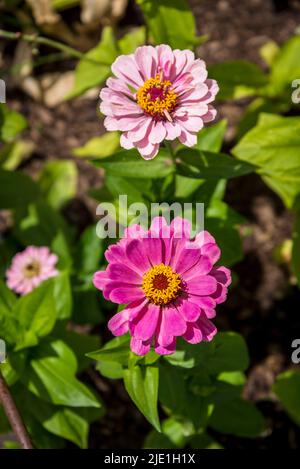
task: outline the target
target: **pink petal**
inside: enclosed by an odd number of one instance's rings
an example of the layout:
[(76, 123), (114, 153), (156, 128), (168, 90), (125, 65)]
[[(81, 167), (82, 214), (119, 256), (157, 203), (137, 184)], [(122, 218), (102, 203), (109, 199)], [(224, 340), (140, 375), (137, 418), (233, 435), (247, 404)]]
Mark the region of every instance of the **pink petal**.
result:
[(152, 265), (156, 265), (162, 263), (163, 261), (162, 244), (162, 240), (159, 238), (146, 238), (144, 239), (143, 240), (143, 244), (145, 251), (147, 254), (149, 261)]
[(212, 273), (212, 274), (216, 279), (217, 281), (227, 287), (231, 284), (231, 271), (227, 268), (223, 266), (219, 267), (217, 267), (213, 268)]
[(143, 243), (138, 239), (130, 239), (126, 247), (126, 255), (131, 264), (132, 268), (143, 275), (146, 271), (150, 269), (151, 265), (144, 249)]
[(188, 293), (190, 294), (204, 296), (210, 295), (216, 291), (217, 286), (217, 282), (215, 278), (211, 276), (207, 275), (208, 276), (204, 276), (189, 280), (187, 285)]
[(217, 328), (215, 326), (210, 320), (203, 316), (198, 319), (197, 324), (202, 333), (204, 342), (205, 341), (211, 341), (217, 332)]
[(166, 131), (164, 123), (161, 121), (157, 121), (153, 126), (150, 134), (149, 135), (149, 141), (153, 144), (159, 143), (163, 141), (166, 136)]
[(137, 89), (143, 85), (144, 81), (139, 71), (135, 61), (133, 55), (120, 55), (115, 61), (112, 65), (111, 69), (115, 76), (123, 80), (128, 84), (132, 86)]
[(134, 146), (132, 142), (128, 139), (127, 134), (128, 133), (123, 133), (120, 138), (120, 143), (121, 147), (128, 150), (134, 148)]
[(197, 305), (194, 303), (190, 302), (187, 300), (182, 300), (179, 298), (175, 303), (176, 306), (179, 312), (184, 319), (184, 320), (188, 322), (192, 322), (196, 321), (199, 317), (201, 312), (201, 308)]
[(118, 244), (112, 245), (106, 250), (105, 255), (106, 258), (108, 262), (123, 262), (125, 253), (123, 247), (122, 247), (119, 242)]
[(203, 336), (201, 331), (200, 328), (193, 324), (189, 324), (186, 332), (183, 336), (183, 337), (188, 343), (195, 344), (199, 343), (203, 340)]
[(124, 264), (116, 263), (111, 263), (108, 267), (107, 272), (111, 280), (118, 281), (129, 284), (141, 285), (142, 283), (142, 276)]
[(128, 329), (129, 310), (125, 309), (124, 310), (118, 313), (112, 317), (108, 323), (108, 327), (112, 334), (116, 336), (120, 336), (123, 335), (128, 332), (129, 327)]
[(197, 144), (197, 135), (182, 129), (181, 133), (179, 137), (179, 141), (185, 145), (189, 147), (191, 147)]
[(188, 296), (189, 301), (196, 304), (206, 311), (209, 310), (210, 310), (216, 307), (216, 303), (214, 299), (212, 297), (208, 296), (202, 296), (196, 295), (189, 293)]
[(206, 275), (210, 273), (212, 268), (212, 263), (210, 259), (206, 256), (201, 255), (198, 261), (195, 265), (191, 266), (189, 270), (187, 269), (186, 271), (182, 273), (182, 277), (186, 283), (193, 279)]
[(146, 355), (150, 350), (150, 343), (148, 342), (144, 342), (141, 340), (134, 337), (131, 338), (130, 346), (131, 350), (137, 355), (142, 356)]
[(155, 344), (155, 352), (160, 355), (168, 355), (173, 354), (176, 350), (176, 340), (174, 337), (171, 343), (170, 341), (170, 344), (163, 346), (157, 342)]
[(107, 284), (110, 281), (106, 271), (99, 271), (95, 273), (93, 277), (93, 283), (96, 288), (100, 290), (104, 290), (103, 289)]
[(136, 300), (143, 299), (144, 297), (144, 293), (142, 289), (138, 287), (127, 285), (129, 286), (123, 286), (114, 288), (111, 292), (109, 296), (110, 301), (120, 304), (126, 304)]
[(145, 81), (151, 77), (155, 77), (157, 70), (157, 54), (156, 49), (151, 46), (143, 46), (137, 48), (134, 55), (135, 60), (138, 68), (142, 76)]
[(183, 334), (186, 330), (186, 321), (182, 317), (175, 307), (171, 304), (166, 306), (162, 309), (161, 317), (161, 321), (159, 333), (157, 338), (158, 344), (165, 346), (170, 344), (174, 336), (179, 336)]
[(147, 340), (153, 336), (156, 329), (159, 317), (160, 311), (160, 307), (154, 304), (150, 303), (135, 320), (136, 325), (133, 330), (133, 336), (138, 339)]

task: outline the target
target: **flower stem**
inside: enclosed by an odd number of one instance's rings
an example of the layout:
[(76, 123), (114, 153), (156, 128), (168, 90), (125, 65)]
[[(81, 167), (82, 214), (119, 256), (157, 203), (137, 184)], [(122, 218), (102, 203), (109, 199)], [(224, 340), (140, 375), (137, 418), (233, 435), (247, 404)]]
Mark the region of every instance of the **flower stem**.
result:
[(23, 449), (33, 449), (33, 445), (26, 429), (20, 414), (17, 408), (13, 398), (0, 370), (0, 401), (2, 404), (6, 415), (15, 434), (21, 445)]
[(83, 60), (85, 60), (95, 64), (102, 64), (102, 62), (91, 59), (84, 54), (75, 49), (60, 42), (41, 36), (34, 34), (28, 34), (20, 32), (16, 32), (6, 31), (0, 29), (0, 38), (3, 38), (13, 40), (17, 40), (21, 39), (27, 42), (32, 43), (46, 45), (64, 52), (70, 56)]
[(174, 150), (171, 143), (170, 142), (165, 140), (164, 142), (165, 146), (169, 153), (173, 160), (174, 158), (175, 160), (175, 155)]

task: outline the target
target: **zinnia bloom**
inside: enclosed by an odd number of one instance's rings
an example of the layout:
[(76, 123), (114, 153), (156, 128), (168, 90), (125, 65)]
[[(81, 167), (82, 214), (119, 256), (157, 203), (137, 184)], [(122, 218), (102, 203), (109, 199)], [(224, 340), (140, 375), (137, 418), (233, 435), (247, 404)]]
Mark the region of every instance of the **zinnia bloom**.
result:
[(173, 50), (167, 45), (161, 45), (156, 47), (144, 46), (137, 48), (134, 54), (119, 56), (112, 65), (112, 71), (116, 78), (109, 78), (106, 83), (107, 87), (103, 88), (100, 94), (102, 101), (100, 108), (101, 112), (107, 116), (103, 122), (107, 130), (124, 132), (121, 137), (120, 143), (126, 150), (136, 147), (144, 159), (153, 159), (159, 151), (159, 145), (164, 139), (171, 140), (178, 138), (180, 142), (188, 146), (194, 146), (197, 141), (197, 134), (207, 122), (214, 120), (217, 111), (210, 105), (218, 91), (218, 86), (215, 80), (208, 79), (205, 61), (195, 58), (194, 53), (188, 50)]
[(29, 293), (47, 279), (56, 276), (58, 272), (55, 267), (58, 260), (57, 256), (49, 251), (48, 247), (41, 247), (29, 246), (22, 252), (16, 254), (12, 260), (12, 263), (10, 267), (6, 272), (7, 282), (7, 286), (19, 294), (23, 295)]
[(220, 256), (220, 250), (212, 236), (206, 231), (200, 233), (190, 241), (190, 224), (186, 219), (175, 218), (169, 227), (163, 217), (155, 217), (148, 232), (136, 225), (129, 227), (125, 233), (125, 237), (116, 244), (110, 246), (105, 254), (109, 265), (105, 271), (96, 272), (94, 276), (94, 285), (103, 292), (105, 298), (113, 302), (127, 305), (124, 309), (112, 317), (108, 324), (109, 329), (116, 337), (129, 332), (131, 336), (131, 349), (138, 355), (145, 355), (153, 344), (157, 353), (162, 355), (174, 353), (176, 346), (176, 337), (181, 336), (189, 343), (194, 344), (204, 341), (211, 341), (216, 333), (216, 328), (210, 319), (215, 316), (215, 306), (226, 299), (228, 286), (231, 282), (230, 271), (222, 266), (214, 266)]

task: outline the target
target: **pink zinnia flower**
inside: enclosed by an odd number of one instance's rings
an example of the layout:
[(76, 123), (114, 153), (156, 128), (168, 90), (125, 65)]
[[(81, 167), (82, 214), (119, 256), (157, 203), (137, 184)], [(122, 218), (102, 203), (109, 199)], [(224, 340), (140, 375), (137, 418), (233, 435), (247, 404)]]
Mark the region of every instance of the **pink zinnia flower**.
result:
[(107, 87), (103, 89), (100, 94), (102, 101), (100, 108), (102, 113), (107, 116), (104, 122), (107, 131), (123, 131), (120, 142), (125, 149), (136, 147), (144, 159), (153, 159), (159, 151), (159, 145), (164, 139), (173, 140), (178, 137), (180, 142), (188, 146), (194, 146), (197, 141), (197, 134), (204, 124), (215, 119), (216, 111), (210, 104), (214, 99), (218, 91), (218, 86), (215, 80), (208, 79), (205, 61), (195, 58), (194, 53), (188, 50), (173, 50), (167, 45), (161, 45), (156, 47), (144, 46), (137, 48), (134, 54), (119, 56), (112, 66), (112, 71), (117, 78), (109, 78), (106, 83)]
[(181, 336), (189, 343), (194, 344), (204, 341), (210, 341), (216, 333), (216, 328), (210, 319), (215, 316), (215, 306), (226, 300), (227, 288), (231, 281), (230, 271), (222, 266), (214, 267), (220, 256), (220, 250), (212, 236), (206, 231), (199, 233), (194, 240), (190, 240), (190, 226), (188, 220), (177, 218), (168, 226), (163, 217), (157, 217), (153, 219), (149, 232), (145, 231), (137, 225), (133, 225), (126, 230), (125, 237), (116, 244), (109, 247), (105, 254), (109, 265), (105, 271), (96, 272), (94, 276), (94, 285), (103, 292), (105, 298), (115, 303), (128, 305), (123, 310), (112, 317), (108, 324), (109, 329), (116, 337), (129, 332), (131, 336), (131, 349), (138, 355), (145, 355), (153, 344), (157, 353), (162, 355), (174, 353), (176, 345), (176, 337)]
[(49, 251), (48, 247), (41, 247), (29, 246), (22, 252), (16, 254), (12, 260), (12, 263), (10, 267), (6, 272), (7, 282), (7, 286), (19, 294), (23, 295), (29, 293), (47, 279), (56, 276), (58, 272), (55, 267), (58, 260), (57, 256)]

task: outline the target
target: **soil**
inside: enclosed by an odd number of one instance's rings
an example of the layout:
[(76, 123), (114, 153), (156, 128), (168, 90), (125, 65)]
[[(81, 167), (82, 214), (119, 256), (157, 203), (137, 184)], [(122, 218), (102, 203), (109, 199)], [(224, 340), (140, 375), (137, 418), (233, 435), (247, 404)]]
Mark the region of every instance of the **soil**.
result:
[[(250, 175), (230, 182), (226, 195), (227, 200), (233, 208), (246, 217), (248, 221), (242, 232), (245, 256), (242, 262), (233, 267), (238, 279), (236, 286), (231, 290), (227, 303), (218, 309), (217, 324), (220, 330), (233, 330), (241, 333), (248, 342), (251, 360), (247, 384), (244, 392), (245, 397), (256, 402), (266, 417), (268, 424), (266, 433), (261, 439), (247, 440), (214, 433), (215, 438), (227, 448), (300, 448), (300, 429), (294, 425), (282, 410), (271, 391), (275, 376), (283, 370), (291, 367), (291, 342), (300, 335), (300, 318), (299, 313), (300, 295), (286, 261), (280, 263), (274, 259), (274, 250), (291, 236), (293, 217), (285, 209), (278, 197), (267, 187), (259, 177)], [(258, 52), (260, 46), (269, 40), (276, 40), (279, 44), (290, 37), (300, 23), (300, 1), (244, 0), (188, 0), (195, 14), (199, 33), (209, 35), (210, 40), (199, 48), (198, 54), (209, 63), (238, 59), (248, 59), (264, 66)], [(72, 150), (103, 132), (103, 127), (97, 116), (97, 99), (79, 99), (67, 102), (49, 109), (12, 88), (8, 95), (9, 104), (26, 115), (29, 121), (29, 129), (25, 136), (35, 143), (35, 151), (28, 161), (22, 164), (22, 169), (35, 177), (41, 169), (46, 159), (57, 158), (73, 158)], [(84, 377), (100, 390), (107, 407), (107, 414), (91, 428), (90, 447), (106, 448), (140, 448), (150, 427), (129, 399), (121, 383), (89, 375)], [(66, 212), (67, 218), (82, 230), (94, 217), (95, 208), (92, 202), (83, 195), (85, 189), (100, 186), (103, 174), (83, 161), (76, 160), (80, 174), (80, 178), (77, 197)], [(231, 146), (232, 128), (243, 112), (244, 103), (226, 103), (220, 107), (220, 117), (226, 117), (230, 124), (226, 145)], [(139, 23), (140, 17), (131, 2), (122, 25)], [(5, 230), (5, 218), (1, 217), (1, 231)], [(70, 60), (70, 70), (75, 64)]]

